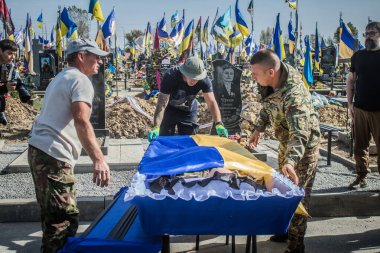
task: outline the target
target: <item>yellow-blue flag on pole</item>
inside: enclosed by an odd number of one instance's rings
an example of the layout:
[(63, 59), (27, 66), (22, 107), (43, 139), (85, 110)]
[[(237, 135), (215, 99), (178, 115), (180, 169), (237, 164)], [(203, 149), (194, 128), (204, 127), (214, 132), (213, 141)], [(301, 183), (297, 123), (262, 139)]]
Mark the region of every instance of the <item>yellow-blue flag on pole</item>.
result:
[(161, 20), (158, 25), (158, 36), (160, 40), (164, 40), (165, 41), (169, 39), (169, 35), (167, 31), (166, 30), (166, 24), (165, 13), (163, 17)]
[(211, 29), (211, 34), (214, 36), (215, 40), (221, 43), (227, 47), (230, 47), (230, 41), (229, 37), (233, 32), (233, 27), (231, 21), (231, 7), (230, 5), (226, 12), (222, 16), (218, 18), (214, 24)]
[(289, 48), (289, 52), (290, 54), (294, 54), (295, 37), (293, 32), (292, 21), (292, 17), (291, 17), (288, 24), (288, 35), (289, 41), (288, 39)]
[(273, 36), (273, 44), (275, 53), (277, 54), (281, 61), (282, 60), (286, 58), (284, 47), (282, 32), (280, 26), (280, 13), (278, 13), (277, 17), (276, 24)]
[(305, 40), (305, 43), (306, 51), (304, 55), (304, 61), (303, 76), (303, 80), (305, 85), (309, 90), (310, 85), (314, 84), (313, 83), (313, 78), (312, 63), (311, 50), (309, 36), (307, 35), (304, 40)]
[(58, 17), (56, 27), (56, 41), (55, 39), (56, 45), (56, 51), (58, 56), (61, 57), (62, 57), (63, 45), (62, 39), (63, 37), (62, 35), (60, 17)]
[(90, 0), (89, 10), (88, 12), (92, 14), (92, 17), (96, 19), (98, 21), (104, 22), (104, 18), (100, 4), (99, 0)]
[(115, 14), (115, 9), (113, 9), (107, 18), (102, 27), (102, 31), (104, 39), (108, 39), (110, 36), (114, 35), (116, 31)]
[(78, 37), (77, 30), (77, 26), (76, 24), (71, 17), (65, 6), (60, 16), (60, 23), (62, 36), (65, 36), (65, 34), (67, 38), (77, 39)]
[(41, 13), (37, 19), (37, 24), (40, 29), (42, 29), (43, 25), (43, 20), (42, 11)]
[[(355, 39), (351, 32), (349, 30), (345, 23), (341, 20), (341, 26), (340, 30), (341, 30), (340, 34), (339, 53), (339, 58), (345, 59), (349, 59), (353, 55), (355, 48)], [(363, 48), (361, 44), (359, 42), (358, 46), (358, 50), (359, 49)]]
[(239, 9), (238, 4), (238, 0), (236, 0), (235, 11), (236, 20), (236, 24), (242, 35), (245, 37), (249, 36), (249, 29), (245, 21), (244, 20), (243, 16), (240, 10)]
[(287, 4), (288, 2), (289, 7), (295, 10), (297, 10), (297, 1), (295, 0), (286, 0)]

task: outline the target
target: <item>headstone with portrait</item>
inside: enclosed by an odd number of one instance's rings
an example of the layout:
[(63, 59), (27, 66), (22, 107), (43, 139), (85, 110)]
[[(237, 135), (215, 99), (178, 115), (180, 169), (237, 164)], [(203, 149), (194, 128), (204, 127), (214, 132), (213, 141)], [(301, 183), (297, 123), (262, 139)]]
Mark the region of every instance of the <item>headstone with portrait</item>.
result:
[[(240, 116), (242, 108), (242, 103), (240, 85), (242, 70), (237, 68), (227, 61), (223, 60), (214, 60), (213, 63), (213, 88), (216, 100), (218, 104), (221, 114), (222, 120), (225, 126), (230, 134), (239, 133), (241, 132), (240, 123)], [(212, 134), (216, 133), (214, 127), (212, 130)]]
[(334, 71), (334, 69), (336, 65), (336, 53), (337, 55), (336, 48), (333, 46), (328, 46), (328, 47), (321, 49), (322, 55), (321, 59), (321, 63), (320, 65), (324, 73), (324, 74), (328, 74), (331, 75)]
[(38, 88), (40, 90), (46, 90), (47, 87), (50, 81), (57, 73), (57, 64), (58, 64), (57, 60), (57, 56), (55, 52), (44, 51), (44, 53), (40, 53), (39, 56), (39, 62), (40, 70), (39, 68), (40, 78), (40, 84)]

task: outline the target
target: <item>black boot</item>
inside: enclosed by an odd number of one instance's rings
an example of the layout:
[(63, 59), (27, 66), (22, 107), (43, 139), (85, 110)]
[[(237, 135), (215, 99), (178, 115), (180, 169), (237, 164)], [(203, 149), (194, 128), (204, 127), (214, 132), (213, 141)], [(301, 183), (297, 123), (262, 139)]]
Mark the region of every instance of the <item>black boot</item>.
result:
[(274, 235), (270, 237), (270, 241), (275, 242), (281, 243), (282, 242), (286, 242), (288, 238), (288, 234), (287, 233), (285, 234), (280, 234)]
[(292, 249), (288, 248), (286, 249), (284, 253), (305, 253), (305, 248), (303, 244), (302, 245), (298, 245), (297, 247)]

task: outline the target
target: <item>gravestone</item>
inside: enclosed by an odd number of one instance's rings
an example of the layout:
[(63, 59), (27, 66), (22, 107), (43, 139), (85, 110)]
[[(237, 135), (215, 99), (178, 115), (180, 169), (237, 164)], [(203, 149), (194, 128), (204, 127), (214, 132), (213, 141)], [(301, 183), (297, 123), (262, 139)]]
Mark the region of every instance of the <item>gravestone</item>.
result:
[(321, 59), (321, 63), (320, 65), (324, 73), (324, 74), (328, 74), (331, 75), (334, 71), (334, 69), (336, 65), (336, 56), (337, 52), (335, 47), (334, 46), (331, 46), (321, 49), (322, 55)]
[[(213, 72), (213, 81), (212, 79), (214, 93), (217, 102), (221, 113), (222, 120), (229, 133), (230, 134), (241, 133), (240, 122), (240, 116), (242, 108), (242, 103), (240, 85), (242, 70), (234, 66), (227, 61), (223, 60), (216, 60), (212, 62), (214, 71)], [(215, 128), (212, 128), (212, 134), (215, 134)]]
[(58, 66), (58, 60), (56, 52), (53, 50), (45, 50), (44, 52), (39, 54), (39, 62), (40, 70), (39, 68), (40, 78), (40, 84), (38, 88), (40, 90), (46, 90), (47, 87), (50, 82), (51, 79), (57, 74)]

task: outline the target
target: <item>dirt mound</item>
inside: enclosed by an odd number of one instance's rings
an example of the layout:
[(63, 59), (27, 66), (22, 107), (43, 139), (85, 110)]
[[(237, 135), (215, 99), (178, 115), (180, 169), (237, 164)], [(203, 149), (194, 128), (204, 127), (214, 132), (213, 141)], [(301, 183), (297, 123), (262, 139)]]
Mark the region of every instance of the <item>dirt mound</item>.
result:
[[(110, 132), (110, 137), (113, 138), (123, 139), (124, 138), (145, 138), (148, 132), (152, 129), (153, 125), (150, 119), (143, 115), (139, 113), (131, 106), (127, 100), (116, 104), (111, 107), (106, 108), (106, 125)], [(135, 98), (143, 110), (149, 114), (153, 116), (156, 105), (156, 101), (152, 99), (148, 101), (142, 99), (136, 96)]]
[(0, 125), (0, 131), (1, 135), (0, 138), (6, 141), (6, 143), (13, 142), (24, 142), (27, 140), (27, 136), (31, 129), (34, 120), (36, 115), (37, 115), (37, 111), (33, 109), (33, 107), (27, 104), (22, 103), (18, 98), (9, 97), (6, 101), (6, 108), (5, 112), (8, 120), (8, 125), (6, 126)]

